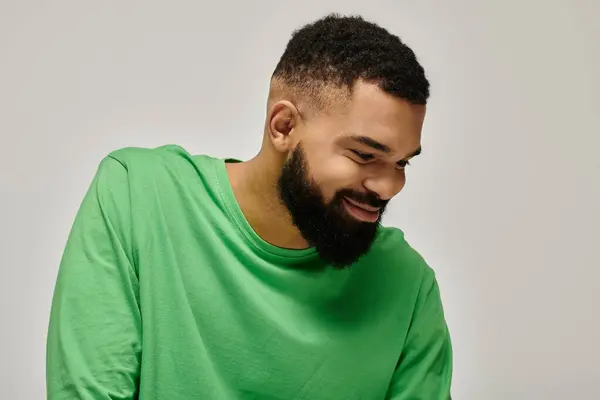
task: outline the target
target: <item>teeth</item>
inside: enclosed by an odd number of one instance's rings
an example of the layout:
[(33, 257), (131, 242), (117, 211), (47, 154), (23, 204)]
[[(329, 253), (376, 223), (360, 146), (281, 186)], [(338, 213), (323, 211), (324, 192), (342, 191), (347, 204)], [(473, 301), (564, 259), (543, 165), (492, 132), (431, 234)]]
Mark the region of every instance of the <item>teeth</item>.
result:
[(362, 209), (368, 212), (369, 212), (373, 213), (377, 211), (375, 210), (371, 210), (363, 207), (359, 207)]
[(351, 204), (363, 210), (371, 213), (375, 213), (379, 212), (379, 209), (372, 209), (366, 208), (358, 203), (352, 200), (347, 199)]

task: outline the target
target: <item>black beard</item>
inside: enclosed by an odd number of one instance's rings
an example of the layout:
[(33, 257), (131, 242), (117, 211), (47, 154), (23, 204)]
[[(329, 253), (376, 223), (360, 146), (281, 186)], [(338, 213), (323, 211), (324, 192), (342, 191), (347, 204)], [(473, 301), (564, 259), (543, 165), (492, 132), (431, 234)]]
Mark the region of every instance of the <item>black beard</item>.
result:
[[(284, 165), (278, 183), (278, 187), (280, 199), (291, 215), (293, 224), (297, 227), (303, 237), (318, 253), (325, 262), (337, 268), (343, 268), (351, 265), (369, 250), (377, 234), (383, 213), (388, 202), (380, 200), (375, 193), (363, 193), (348, 189), (339, 190), (330, 202), (326, 203), (319, 187), (309, 176), (308, 168), (304, 151), (298, 143), (291, 156)], [(346, 210), (343, 202), (344, 196), (359, 202), (381, 208), (378, 221), (372, 223), (359, 221), (350, 216)]]

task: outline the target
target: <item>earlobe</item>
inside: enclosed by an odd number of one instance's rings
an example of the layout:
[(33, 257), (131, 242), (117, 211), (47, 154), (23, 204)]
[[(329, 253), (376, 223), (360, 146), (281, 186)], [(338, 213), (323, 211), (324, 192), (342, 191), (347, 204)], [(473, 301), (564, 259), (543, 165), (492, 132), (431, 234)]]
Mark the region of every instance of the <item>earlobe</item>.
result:
[(290, 101), (280, 101), (272, 105), (269, 116), (269, 122), (267, 127), (269, 138), (276, 150), (283, 153), (287, 153), (291, 148), (292, 144), (292, 140), (291, 136), (298, 123), (299, 115), (297, 108)]

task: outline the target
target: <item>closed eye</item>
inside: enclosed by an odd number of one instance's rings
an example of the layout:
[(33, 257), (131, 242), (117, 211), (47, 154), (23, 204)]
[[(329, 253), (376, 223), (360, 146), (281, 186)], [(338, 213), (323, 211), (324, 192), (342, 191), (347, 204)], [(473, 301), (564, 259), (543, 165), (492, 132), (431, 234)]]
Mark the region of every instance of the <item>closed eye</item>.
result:
[(407, 166), (411, 164), (410, 163), (408, 160), (402, 160), (397, 163), (397, 168), (399, 169), (403, 169)]
[[(375, 159), (375, 157), (373, 154), (361, 152), (361, 151), (351, 149), (350, 151), (360, 158), (362, 162), (369, 162)], [(401, 160), (396, 163), (396, 167), (401, 170), (405, 169), (410, 164), (409, 160)]]
[(370, 161), (374, 159), (374, 156), (371, 154), (362, 152), (355, 150), (350, 150), (363, 161), (366, 162)]

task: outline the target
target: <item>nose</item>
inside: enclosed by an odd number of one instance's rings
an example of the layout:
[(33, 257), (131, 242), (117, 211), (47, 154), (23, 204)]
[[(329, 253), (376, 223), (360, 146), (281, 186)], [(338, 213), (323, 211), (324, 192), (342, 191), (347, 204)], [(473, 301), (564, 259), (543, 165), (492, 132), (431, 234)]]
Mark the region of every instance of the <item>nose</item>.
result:
[(368, 190), (377, 194), (381, 200), (388, 201), (402, 190), (406, 181), (404, 171), (395, 170), (390, 173), (380, 173), (376, 176), (369, 177), (364, 181), (363, 186)]

